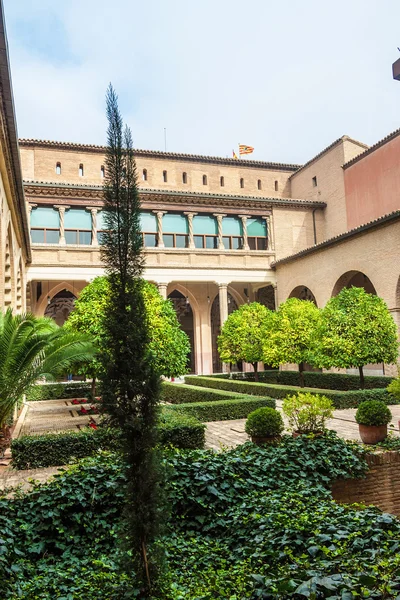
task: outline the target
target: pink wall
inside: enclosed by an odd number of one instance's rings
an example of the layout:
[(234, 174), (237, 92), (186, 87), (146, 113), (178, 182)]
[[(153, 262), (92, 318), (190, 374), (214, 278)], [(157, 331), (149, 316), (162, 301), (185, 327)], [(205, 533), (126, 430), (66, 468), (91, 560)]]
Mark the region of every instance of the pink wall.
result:
[(389, 213), (400, 209), (400, 135), (397, 136), (344, 170), (344, 174), (348, 230), (368, 222)]

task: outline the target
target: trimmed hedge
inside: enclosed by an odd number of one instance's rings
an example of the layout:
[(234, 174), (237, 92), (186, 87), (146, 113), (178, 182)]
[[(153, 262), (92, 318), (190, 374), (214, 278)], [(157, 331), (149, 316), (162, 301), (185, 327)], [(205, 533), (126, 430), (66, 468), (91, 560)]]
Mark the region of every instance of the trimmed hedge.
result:
[[(306, 387), (343, 391), (356, 390), (360, 390), (360, 380), (358, 375), (324, 372), (304, 371), (304, 379)], [(296, 386), (299, 384), (299, 371), (286, 371), (268, 370), (259, 372), (259, 381), (267, 383)], [(386, 388), (394, 378), (385, 376), (365, 376), (365, 389)], [(230, 375), (231, 379), (238, 380), (255, 381), (254, 373), (250, 372), (248, 373), (233, 373)]]
[(395, 404), (393, 397), (384, 389), (345, 391), (327, 390), (323, 389), (294, 386), (290, 386), (242, 381), (221, 379), (197, 376), (186, 376), (184, 381), (196, 386), (232, 391), (243, 394), (248, 394), (258, 396), (262, 396), (266, 395), (273, 398), (281, 399), (285, 397), (289, 394), (294, 394), (300, 392), (320, 393), (330, 398), (337, 409), (356, 408), (363, 401), (373, 399), (381, 400), (387, 404)]
[[(101, 427), (95, 431), (89, 428), (79, 431), (69, 431), (57, 433), (51, 433), (40, 435), (27, 435), (12, 441), (11, 447), (12, 455), (12, 466), (16, 469), (34, 469), (44, 467), (58, 466), (67, 464), (72, 460), (86, 457), (94, 454), (101, 450), (119, 451), (121, 444), (118, 430)], [(159, 427), (159, 440), (162, 445), (172, 445), (181, 449), (203, 448), (205, 441), (205, 425), (199, 422), (195, 417), (188, 414), (171, 412), (167, 409), (161, 413)]]
[(258, 398), (254, 397), (243, 397), (236, 400), (226, 400), (211, 402), (205, 402), (181, 404), (168, 407), (167, 411), (173, 411), (187, 415), (191, 415), (204, 422), (240, 419), (246, 418), (252, 412), (258, 408), (263, 407), (268, 407), (275, 408), (276, 404), (275, 399), (266, 397), (262, 398)]
[(164, 409), (160, 418), (159, 429), (160, 443), (164, 445), (172, 445), (177, 448), (186, 449), (191, 449), (204, 448), (205, 442), (205, 425), (192, 415), (184, 413), (177, 413), (168, 409)]
[(81, 431), (71, 431), (38, 435), (29, 435), (13, 440), (11, 445), (12, 457), (12, 466), (17, 469), (34, 469), (44, 467), (58, 466), (67, 464), (74, 458), (83, 458), (94, 454), (100, 450), (117, 450), (120, 445), (118, 434), (115, 430), (103, 428), (95, 430), (88, 428)]
[(162, 382), (161, 394), (162, 400), (174, 404), (179, 404), (193, 402), (212, 402), (224, 400), (233, 400), (241, 398), (243, 395), (233, 391), (219, 390), (191, 385), (181, 384), (177, 384), (166, 382)]
[(52, 383), (36, 384), (30, 388), (26, 395), (26, 401), (37, 401), (53, 399), (65, 399), (81, 397), (86, 397), (91, 391), (91, 382), (69, 382), (67, 383)]

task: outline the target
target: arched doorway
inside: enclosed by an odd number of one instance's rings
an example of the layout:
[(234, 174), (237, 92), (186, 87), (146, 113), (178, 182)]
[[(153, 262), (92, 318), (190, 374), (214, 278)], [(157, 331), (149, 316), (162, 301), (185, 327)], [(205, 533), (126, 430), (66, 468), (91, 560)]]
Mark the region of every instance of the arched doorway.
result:
[(194, 326), (193, 311), (188, 298), (184, 296), (181, 292), (175, 290), (167, 296), (172, 301), (177, 317), (183, 331), (188, 335), (191, 349), (188, 358), (188, 369), (191, 373), (195, 373), (195, 362), (194, 339)]
[(13, 303), (13, 288), (14, 284), (13, 263), (13, 253), (11, 233), (10, 228), (9, 229), (6, 238), (5, 248), (4, 269), (4, 308), (12, 307)]
[(51, 300), (45, 309), (44, 316), (51, 318), (58, 324), (56, 325), (62, 326), (68, 318), (72, 310), (73, 310), (76, 297), (73, 293), (67, 290), (62, 290), (55, 295)]
[[(211, 311), (211, 322), (212, 344), (213, 373), (217, 373), (222, 371), (222, 365), (217, 348), (217, 339), (220, 333), (221, 328), (220, 313), (220, 304), (219, 297), (218, 293), (212, 304)], [(228, 315), (237, 310), (238, 306), (235, 300), (232, 295), (228, 291)]]
[(341, 276), (336, 282), (332, 292), (332, 296), (336, 296), (343, 288), (348, 288), (355, 287), (364, 288), (366, 292), (376, 295), (376, 291), (374, 286), (370, 279), (364, 273), (357, 271), (348, 271)]
[(289, 296), (289, 298), (296, 298), (302, 300), (307, 300), (312, 302), (317, 306), (316, 298), (311, 290), (305, 286), (297, 286), (297, 287), (293, 289)]
[(256, 301), (271, 310), (276, 310), (275, 299), (275, 291), (273, 285), (269, 285), (261, 288), (257, 290), (256, 297)]

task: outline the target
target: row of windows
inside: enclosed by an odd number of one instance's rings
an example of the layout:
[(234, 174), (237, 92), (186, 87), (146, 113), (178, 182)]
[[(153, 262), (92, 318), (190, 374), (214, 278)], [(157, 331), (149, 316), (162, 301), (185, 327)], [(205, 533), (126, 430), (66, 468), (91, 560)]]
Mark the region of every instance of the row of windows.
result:
[[(143, 169), (142, 174), (142, 181), (148, 181), (148, 174), (147, 169)], [(188, 181), (187, 172), (182, 172), (182, 183), (186, 185)], [(208, 178), (206, 174), (203, 174), (202, 178), (202, 182), (204, 186), (208, 186)], [(166, 183), (168, 182), (168, 173), (165, 169), (163, 172), (163, 182)], [(240, 178), (239, 182), (240, 188), (245, 189), (245, 182), (244, 178)], [(220, 187), (225, 187), (225, 180), (224, 176), (220, 176)], [(262, 189), (262, 182), (259, 178), (257, 181), (257, 189), (260, 190)], [(274, 186), (275, 191), (279, 191), (279, 183), (275, 179)]]
[[(56, 175), (61, 175), (62, 173), (62, 169), (61, 162), (57, 162), (56, 164), (55, 171)], [(83, 163), (80, 163), (78, 169), (78, 173), (80, 177), (84, 177), (84, 167)], [(101, 165), (100, 170), (100, 177), (103, 178), (105, 177), (105, 167)]]
[[(59, 244), (60, 238), (60, 233), (59, 229), (47, 228), (31, 228), (31, 238), (33, 243), (46, 244)], [(92, 237), (92, 232), (89, 230), (71, 230), (65, 229), (65, 241), (67, 245), (91, 245)], [(163, 242), (165, 248), (188, 248), (189, 238), (188, 234), (163, 234)], [(194, 235), (193, 237), (195, 248), (200, 249), (218, 249), (218, 235)], [(243, 236), (222, 236), (223, 245), (225, 249), (243, 249)], [(248, 243), (250, 250), (267, 250), (267, 239), (264, 237), (255, 237), (248, 237)], [(159, 246), (159, 235), (155, 233), (142, 232), (144, 247), (154, 248)], [(103, 240), (101, 230), (97, 235), (99, 244)]]
[[(62, 175), (62, 169), (61, 162), (57, 162), (56, 165), (55, 171), (57, 175)], [(84, 165), (79, 163), (78, 173), (80, 177), (84, 177)], [(148, 174), (147, 169), (143, 169), (142, 174), (142, 181), (148, 181)], [(182, 172), (182, 183), (186, 185), (188, 181), (187, 172)], [(208, 176), (204, 173), (202, 177), (202, 182), (204, 186), (208, 186)], [(163, 170), (163, 182), (166, 183), (168, 182), (168, 174), (167, 170)], [(105, 177), (105, 167), (101, 165), (100, 170), (100, 177), (103, 178)], [(245, 188), (245, 182), (244, 178), (240, 178), (239, 182), (241, 190)], [(222, 176), (220, 176), (220, 187), (225, 187), (225, 178)], [(257, 181), (257, 189), (262, 191), (262, 182), (259, 178)], [(274, 185), (275, 192), (279, 190), (279, 184), (277, 180), (275, 180)]]

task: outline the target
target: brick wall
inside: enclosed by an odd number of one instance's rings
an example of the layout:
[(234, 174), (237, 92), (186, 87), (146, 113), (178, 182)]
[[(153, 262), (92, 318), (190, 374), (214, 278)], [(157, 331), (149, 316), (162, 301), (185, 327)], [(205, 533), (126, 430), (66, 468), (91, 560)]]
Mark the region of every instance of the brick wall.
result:
[(339, 480), (335, 482), (332, 487), (333, 498), (338, 502), (343, 503), (353, 503), (374, 504), (385, 512), (400, 516), (400, 452), (385, 452), (366, 456), (370, 469), (365, 479), (349, 480)]

